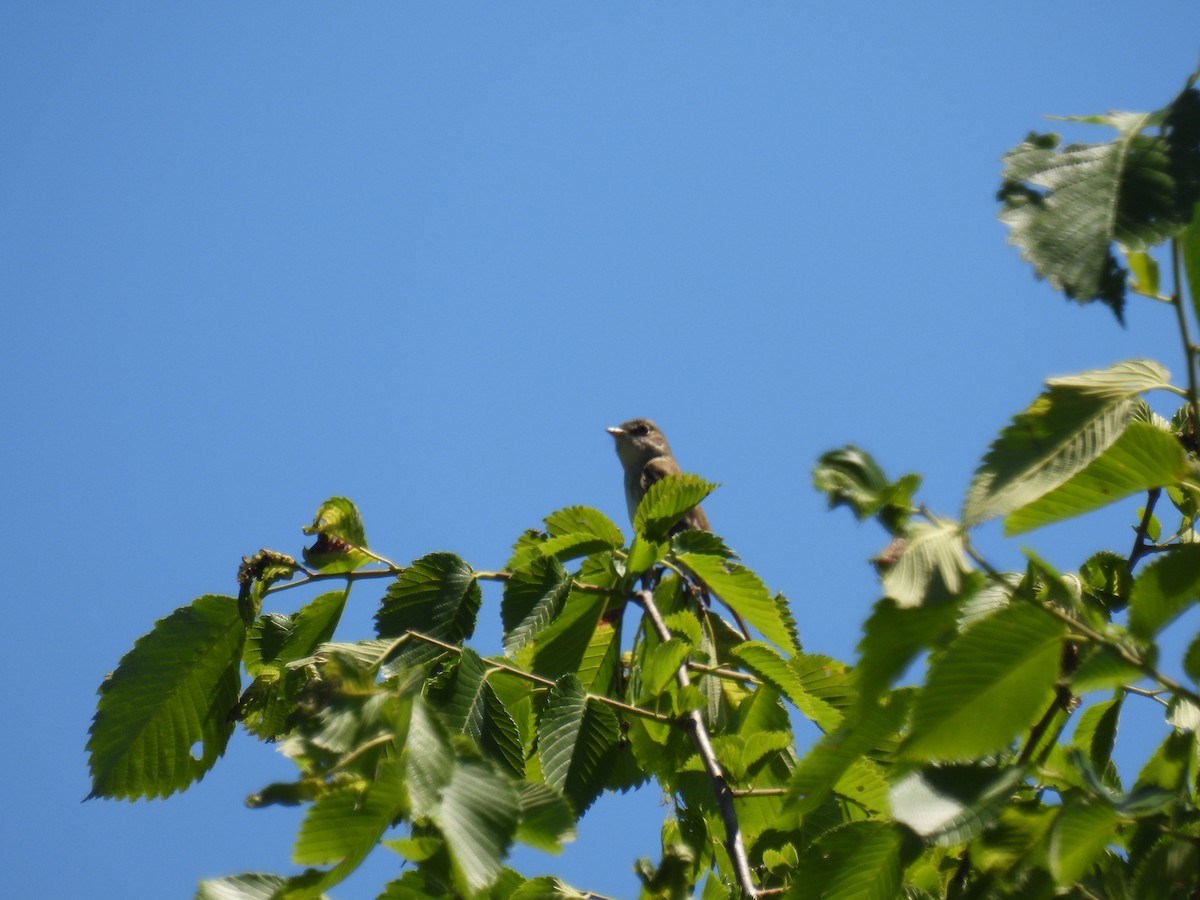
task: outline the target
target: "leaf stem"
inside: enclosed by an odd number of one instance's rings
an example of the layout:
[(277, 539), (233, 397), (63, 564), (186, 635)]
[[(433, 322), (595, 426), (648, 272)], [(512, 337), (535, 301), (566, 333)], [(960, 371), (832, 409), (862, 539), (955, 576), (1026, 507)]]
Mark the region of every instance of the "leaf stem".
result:
[(1150, 526), (1153, 519), (1153, 513), (1155, 506), (1161, 495), (1161, 487), (1154, 487), (1149, 490), (1142, 518), (1136, 531), (1133, 547), (1129, 555), (1127, 565), (1130, 571), (1139, 560), (1150, 552), (1150, 546), (1146, 543)]
[(1200, 390), (1198, 386), (1196, 356), (1196, 346), (1191, 339), (1186, 311), (1184, 307), (1180, 258), (1181, 254), (1178, 238), (1172, 238), (1171, 243), (1171, 258), (1173, 289), (1171, 303), (1175, 310), (1187, 369), (1189, 417), (1192, 436), (1196, 435), (1200, 421)]

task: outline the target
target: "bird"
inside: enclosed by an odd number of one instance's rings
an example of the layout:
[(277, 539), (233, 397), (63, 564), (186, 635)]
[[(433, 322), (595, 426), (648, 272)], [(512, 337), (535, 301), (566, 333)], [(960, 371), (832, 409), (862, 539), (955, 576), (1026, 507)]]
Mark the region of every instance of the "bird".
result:
[[(653, 421), (645, 418), (634, 418), (606, 430), (615, 438), (617, 454), (624, 470), (624, 489), (629, 517), (632, 522), (640, 502), (651, 485), (668, 475), (682, 473), (681, 469), (663, 432)], [(712, 533), (707, 515), (698, 504), (687, 512), (672, 529), (672, 535), (689, 529)], [(748, 637), (749, 633), (743, 618), (726, 604), (744, 634)], [(707, 602), (707, 591), (702, 591), (702, 595)]]
[[(662, 431), (653, 421), (643, 418), (636, 418), (606, 429), (616, 439), (616, 450), (624, 470), (624, 488), (629, 517), (633, 521), (637, 508), (649, 487), (665, 476), (682, 472)], [(711, 531), (709, 520), (701, 507), (697, 506), (687, 512), (675, 527), (673, 533), (685, 530)]]

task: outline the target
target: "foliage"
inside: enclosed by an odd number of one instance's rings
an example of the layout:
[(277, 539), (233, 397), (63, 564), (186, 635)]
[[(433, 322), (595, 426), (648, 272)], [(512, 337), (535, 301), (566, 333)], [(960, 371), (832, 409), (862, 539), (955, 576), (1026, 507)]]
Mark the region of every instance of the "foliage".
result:
[[(1163, 637), (1200, 598), (1197, 351), (1189, 333), (1200, 297), (1200, 96), (1190, 84), (1166, 109), (1146, 115), (1110, 114), (1081, 121), (1117, 129), (1110, 142), (1060, 148), (1054, 135), (1032, 135), (1005, 157), (1001, 217), (1036, 272), (1078, 302), (1099, 300), (1121, 316), (1128, 291), (1174, 307), (1188, 365), (1182, 388), (1154, 360), (1135, 360), (1048, 381), (1043, 392), (1003, 428), (980, 464), (957, 521), (916, 502), (917, 475), (890, 480), (867, 452), (851, 446), (823, 455), (813, 477), (831, 504), (879, 522), (892, 541), (875, 560), (882, 587), (852, 667), (801, 648), (789, 606), (714, 535), (671, 530), (715, 486), (692, 475), (671, 476), (652, 487), (635, 515), (632, 539), (595, 509), (569, 506), (518, 538), (503, 569), (481, 572), (451, 552), (430, 553), (402, 567), (368, 550), (362, 518), (347, 498), (332, 498), (318, 509), (302, 561), (268, 550), (242, 560), (238, 597), (205, 595), (170, 614), (137, 642), (102, 687), (88, 746), (96, 798), (162, 797), (192, 785), (222, 756), (235, 723), (278, 747), (296, 766), (295, 780), (265, 786), (248, 803), (306, 807), (292, 857), (301, 874), (248, 873), (201, 883), (196, 897), (235, 900), (320, 897), (380, 847), (397, 855), (397, 873), (380, 897), (569, 898), (591, 896), (549, 876), (527, 878), (504, 865), (515, 842), (554, 852), (575, 836), (576, 822), (600, 795), (653, 782), (671, 800), (658, 860), (635, 863), (646, 898), (811, 897), (1200, 897), (1200, 693), (1200, 635), (1192, 636), (1182, 659), (1163, 658)], [(1144, 492), (1132, 552), (1100, 550), (1076, 572), (1058, 572), (1031, 552), (1022, 571), (998, 572), (973, 542), (974, 527), (1000, 517), (1008, 533), (1025, 533)], [(1132, 703), (1158, 703), (1164, 716), (1159, 745), (1132, 779), (1112, 763), (1122, 717)], [(332, 640), (352, 585), (384, 579), (373, 635), (350, 643)], [(482, 581), (501, 582), (504, 655), (484, 659), (468, 646), (482, 608)], [(285, 589), (325, 581), (339, 585), (289, 613), (261, 611), (264, 599)], [(800, 756), (792, 725), (803, 718), (824, 735)], [(758, 632), (750, 640), (715, 611), (717, 598)], [(1169, 421), (1146, 398), (1167, 394), (1185, 401)], [(622, 635), (623, 610), (632, 601), (643, 613), (633, 635)], [(918, 685), (898, 683), (922, 659)], [(1166, 295), (1155, 248), (1166, 251)]]

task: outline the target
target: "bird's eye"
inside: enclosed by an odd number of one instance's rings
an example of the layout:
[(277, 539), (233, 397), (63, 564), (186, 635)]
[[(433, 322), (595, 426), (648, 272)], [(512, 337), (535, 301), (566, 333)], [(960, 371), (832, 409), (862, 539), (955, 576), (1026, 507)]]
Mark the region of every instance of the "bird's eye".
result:
[(648, 426), (643, 423), (638, 423), (629, 430), (635, 435), (641, 436), (648, 433)]

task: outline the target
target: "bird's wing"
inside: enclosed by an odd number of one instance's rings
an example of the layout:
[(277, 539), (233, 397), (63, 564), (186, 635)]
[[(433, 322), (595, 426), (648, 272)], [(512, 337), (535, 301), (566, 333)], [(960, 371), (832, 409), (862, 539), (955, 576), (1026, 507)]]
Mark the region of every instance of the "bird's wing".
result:
[(646, 463), (641, 472), (641, 486), (643, 494), (652, 485), (667, 475), (680, 473), (681, 469), (673, 458), (668, 456), (655, 458)]

